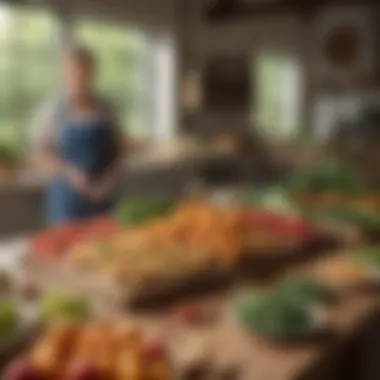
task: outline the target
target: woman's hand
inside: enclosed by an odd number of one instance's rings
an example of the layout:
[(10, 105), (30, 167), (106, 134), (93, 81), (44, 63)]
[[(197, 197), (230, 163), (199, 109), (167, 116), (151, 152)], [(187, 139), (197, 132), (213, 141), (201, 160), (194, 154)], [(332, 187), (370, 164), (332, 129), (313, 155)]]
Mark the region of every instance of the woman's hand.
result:
[(91, 198), (95, 201), (101, 201), (107, 199), (109, 196), (113, 187), (111, 181), (103, 180), (96, 184), (95, 184), (91, 187), (90, 194)]
[(72, 166), (64, 166), (63, 171), (64, 175), (72, 186), (78, 191), (81, 193), (85, 195), (89, 195), (91, 190), (90, 182), (88, 177), (87, 174), (80, 170)]

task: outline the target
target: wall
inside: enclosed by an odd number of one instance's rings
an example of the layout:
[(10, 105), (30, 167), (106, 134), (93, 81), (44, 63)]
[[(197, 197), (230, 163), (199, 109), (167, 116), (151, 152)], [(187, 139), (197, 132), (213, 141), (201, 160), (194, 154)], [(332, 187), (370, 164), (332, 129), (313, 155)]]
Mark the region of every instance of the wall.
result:
[[(299, 16), (288, 14), (272, 16), (247, 18), (243, 20), (217, 23), (206, 22), (202, 17), (202, 0), (187, 1), (182, 11), (183, 31), (185, 48), (183, 54), (183, 72), (194, 70), (200, 70), (210, 57), (220, 54), (233, 54), (248, 58), (261, 53), (260, 49), (272, 49), (278, 52), (285, 51), (297, 54), (304, 67), (304, 94), (301, 106), (302, 112), (306, 125), (314, 124), (315, 117), (314, 102), (317, 94), (313, 93), (313, 88), (307, 85), (316, 78), (316, 68), (319, 63), (318, 57), (314, 53), (317, 19), (303, 19)], [(376, 14), (375, 8), (356, 8), (346, 7), (344, 10), (340, 7), (321, 10), (324, 16), (335, 15), (354, 14), (358, 20), (367, 23), (366, 15)], [(208, 130), (213, 124), (217, 128), (222, 122), (234, 127), (239, 124), (239, 116), (231, 117), (228, 121), (223, 115), (219, 118), (215, 115), (209, 115), (206, 110), (202, 110), (201, 121), (203, 129), (206, 123)], [(370, 53), (367, 58), (371, 60), (371, 64), (376, 64), (373, 57)], [(369, 49), (376, 49), (375, 45)], [(240, 121), (247, 122), (246, 118)]]
[(263, 18), (255, 18), (237, 21), (231, 21), (219, 23), (214, 23), (206, 22), (202, 16), (202, 0), (187, 1), (186, 10), (182, 12), (187, 16), (184, 29), (185, 36), (184, 40), (186, 44), (186, 56), (188, 61), (194, 64), (201, 63), (208, 57), (218, 53), (225, 53), (250, 55), (262, 47), (270, 47), (290, 50), (299, 51), (302, 46), (303, 40), (303, 21), (294, 15), (290, 15), (275, 16)]
[(67, 0), (53, 0), (53, 6), (60, 9), (68, 14), (73, 13), (81, 13), (85, 15), (91, 15), (104, 18), (108, 18), (114, 21), (118, 20), (122, 22), (135, 22), (144, 26), (155, 27), (176, 28), (177, 7), (178, 3), (177, 0), (162, 0), (158, 1), (152, 0)]
[[(256, 54), (260, 54), (260, 49), (272, 49), (278, 52), (292, 52), (301, 56), (305, 54), (305, 21), (293, 14), (289, 14), (278, 16), (248, 18), (241, 20), (216, 23), (207, 22), (202, 16), (202, 0), (192, 0), (183, 5), (181, 14), (182, 20), (182, 41), (184, 46), (182, 54), (182, 74), (195, 70), (202, 71), (202, 68), (211, 57), (225, 54), (239, 56), (243, 59), (251, 59)], [(208, 111), (203, 109), (195, 123), (199, 124), (201, 129), (222, 128), (235, 128), (240, 125), (247, 125), (251, 116), (239, 114), (233, 115), (211, 115)]]

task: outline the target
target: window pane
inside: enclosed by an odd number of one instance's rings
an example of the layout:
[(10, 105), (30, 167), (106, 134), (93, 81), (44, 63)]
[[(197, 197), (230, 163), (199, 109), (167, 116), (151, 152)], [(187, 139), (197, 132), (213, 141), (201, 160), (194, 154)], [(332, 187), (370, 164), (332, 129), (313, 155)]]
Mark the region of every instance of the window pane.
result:
[(256, 79), (256, 100), (255, 109), (256, 111), (255, 120), (264, 133), (271, 137), (282, 138), (294, 137), (299, 128), (299, 120), (300, 84), (300, 69), (296, 60), (291, 57), (273, 54), (261, 54), (255, 63), (255, 69), (254, 76)]
[(18, 149), (24, 148), (30, 135), (28, 129), (31, 125), (31, 120), (37, 109), (44, 100), (55, 88), (57, 81), (57, 52), (54, 40), (56, 33), (56, 21), (52, 15), (41, 10), (25, 9), (8, 5), (0, 5), (0, 12), (0, 142), (8, 143)]
[(146, 34), (139, 30), (100, 22), (86, 20), (79, 23), (76, 30), (76, 36), (79, 41), (92, 49), (98, 60), (99, 71), (98, 86), (102, 94), (113, 103), (123, 127), (130, 133), (145, 136), (149, 134), (150, 130), (146, 115), (149, 110), (148, 104), (143, 101), (148, 98), (144, 92), (146, 87), (143, 81), (148, 77), (143, 62), (146, 56), (146, 51), (148, 43)]

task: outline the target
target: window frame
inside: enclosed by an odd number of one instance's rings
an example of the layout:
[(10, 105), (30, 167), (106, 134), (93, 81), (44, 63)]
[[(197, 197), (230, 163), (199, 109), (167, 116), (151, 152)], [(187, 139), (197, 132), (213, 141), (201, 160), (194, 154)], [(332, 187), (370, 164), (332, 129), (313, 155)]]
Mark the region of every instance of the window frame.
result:
[[(146, 52), (148, 56), (146, 60), (147, 68), (147, 74), (144, 78), (144, 85), (152, 90), (150, 91), (143, 91), (144, 94), (139, 101), (145, 108), (148, 107), (149, 111), (144, 113), (148, 130), (144, 133), (143, 138), (149, 140), (165, 140), (174, 137), (178, 131), (178, 110), (177, 81), (178, 77), (177, 72), (178, 61), (176, 40), (169, 29), (146, 22), (142, 24), (136, 20), (130, 19), (119, 18), (107, 13), (101, 14), (95, 10), (89, 12), (79, 9), (69, 12), (57, 7), (40, 4), (15, 4), (5, 1), (5, 5), (17, 9), (47, 12), (56, 19), (57, 27), (57, 55), (59, 56), (63, 50), (75, 42), (75, 28), (80, 22), (84, 20), (134, 28), (143, 32), (147, 37), (149, 46)], [(158, 50), (157, 46), (162, 41), (166, 41), (169, 35), (171, 39), (172, 59), (172, 73), (165, 73), (169, 82), (166, 86), (166, 90), (164, 94), (160, 93), (158, 88), (159, 69), (157, 62)], [(27, 149), (27, 140), (31, 134), (29, 130), (25, 135), (26, 141), (19, 144), (23, 148)], [(162, 101), (163, 96), (168, 96), (170, 104)], [(165, 112), (159, 109), (164, 106), (169, 108)], [(152, 82), (153, 86), (149, 87)]]
[[(261, 132), (273, 139), (284, 141), (292, 141), (297, 140), (305, 134), (304, 128), (302, 125), (303, 121), (302, 106), (302, 99), (304, 95), (305, 88), (301, 81), (304, 79), (304, 70), (300, 62), (302, 58), (296, 52), (287, 50), (270, 48), (264, 49), (255, 52), (253, 60), (253, 73), (254, 101), (252, 119), (255, 126), (257, 125)], [(297, 89), (297, 93), (293, 94), (291, 102), (288, 98), (288, 94), (285, 93), (286, 83), (289, 79), (289, 75), (285, 77), (281, 78), (281, 82), (276, 99), (272, 101), (278, 109), (280, 122), (276, 125), (262, 125), (259, 108), (262, 96), (262, 88), (259, 88), (260, 63), (259, 61), (264, 55), (272, 59), (282, 61), (282, 72), (288, 71), (295, 81)], [(290, 115), (290, 108), (294, 114)], [(294, 121), (294, 126), (290, 125)]]
[[(40, 4), (25, 4), (15, 3), (8, 1), (4, 1), (4, 6), (10, 8), (16, 12), (20, 11), (23, 12), (39, 12), (48, 14), (53, 19), (54, 23), (55, 35), (52, 37), (57, 39), (56, 52), (58, 59), (61, 49), (61, 42), (65, 27), (63, 21), (62, 13), (58, 10), (56, 8), (44, 6)], [(26, 130), (15, 133), (14, 142), (10, 146), (20, 152), (25, 154), (29, 149), (29, 141), (33, 134), (32, 126), (33, 122), (29, 122), (26, 126)], [(12, 54), (18, 55), (23, 54), (23, 51), (27, 51), (21, 42), (13, 46), (12, 48), (20, 51)], [(11, 99), (11, 103), (10, 109), (15, 108), (19, 111), (20, 109), (19, 105), (15, 104), (14, 99)], [(10, 78), (11, 86), (17, 86), (18, 79)], [(8, 145), (10, 141), (0, 141), (0, 144)], [(31, 120), (33, 119), (33, 115), (31, 113)], [(18, 116), (15, 116), (15, 123)], [(37, 111), (36, 109), (33, 113)]]

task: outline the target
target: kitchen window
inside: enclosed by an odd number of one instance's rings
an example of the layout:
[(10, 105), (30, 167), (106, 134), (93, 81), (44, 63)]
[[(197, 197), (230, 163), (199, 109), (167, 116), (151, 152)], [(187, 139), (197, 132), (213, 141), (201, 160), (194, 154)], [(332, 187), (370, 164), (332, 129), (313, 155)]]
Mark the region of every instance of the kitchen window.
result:
[(291, 56), (271, 53), (261, 53), (255, 61), (254, 69), (255, 89), (254, 125), (259, 129), (262, 134), (275, 139), (292, 139), (297, 138), (302, 131), (301, 120), (302, 73), (301, 66), (297, 59)]
[(34, 135), (33, 127), (36, 115), (48, 98), (59, 91), (59, 59), (62, 42), (76, 41), (87, 46), (94, 52), (99, 64), (99, 90), (115, 107), (121, 124), (130, 135), (140, 138), (167, 138), (172, 136), (174, 128), (175, 100), (175, 63), (174, 44), (170, 34), (163, 31), (154, 31), (147, 27), (135, 27), (130, 24), (117, 24), (109, 20), (75, 19), (61, 18), (59, 13), (48, 12), (43, 8), (29, 8), (5, 3), (0, 5), (0, 143), (22, 151), (28, 146), (28, 139)]
[(25, 149), (29, 137), (28, 128), (32, 125), (31, 120), (37, 109), (50, 93), (57, 87), (57, 75), (58, 45), (56, 40), (58, 28), (57, 19), (51, 14), (45, 11), (20, 8), (0, 3), (0, 143), (18, 150)]

